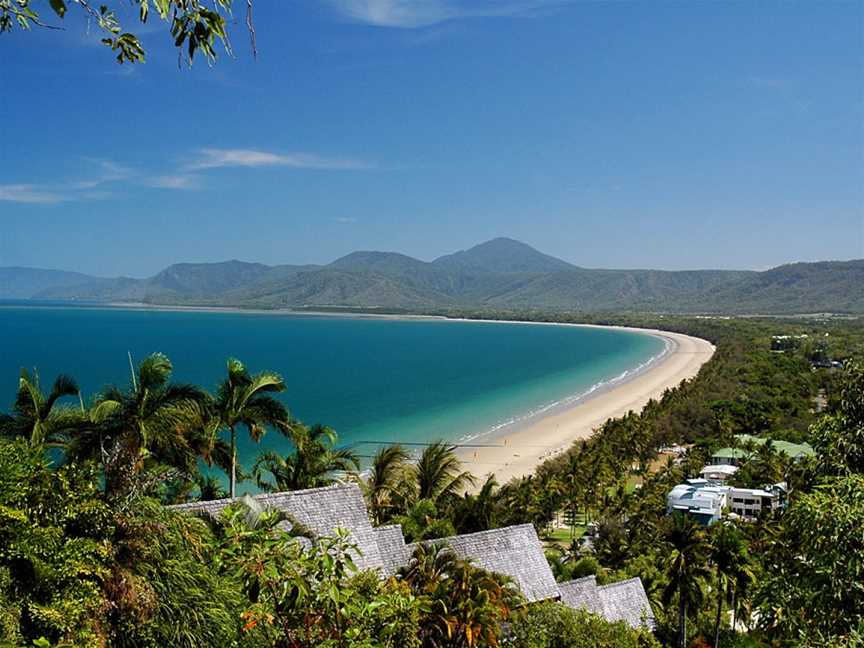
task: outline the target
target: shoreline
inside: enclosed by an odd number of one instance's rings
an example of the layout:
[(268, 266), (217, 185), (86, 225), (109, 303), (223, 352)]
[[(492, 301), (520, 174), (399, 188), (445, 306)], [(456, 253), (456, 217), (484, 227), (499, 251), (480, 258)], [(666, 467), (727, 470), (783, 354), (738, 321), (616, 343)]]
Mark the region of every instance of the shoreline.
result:
[[(219, 313), (256, 315), (451, 322), (616, 329), (660, 338), (665, 344), (665, 350), (631, 372), (596, 385), (586, 392), (575, 394), (537, 412), (529, 412), (522, 418), (496, 429), (449, 441), (454, 444), (465, 444), (455, 451), (465, 469), (470, 470), (480, 481), (493, 472), (500, 484), (532, 473), (546, 460), (563, 452), (578, 440), (588, 438), (608, 419), (620, 417), (631, 411), (640, 412), (651, 399), (659, 399), (666, 390), (694, 377), (715, 352), (715, 347), (706, 340), (668, 331), (613, 325), (487, 319), (426, 315), (313, 311), (299, 311), (287, 309), (248, 309), (233, 307), (156, 305), (141, 303), (107, 303), (103, 304), (78, 304), (77, 307), (113, 310)], [(40, 307), (75, 308), (76, 304), (54, 304)], [(486, 442), (474, 445), (479, 440)]]
[[(678, 348), (678, 342), (664, 335), (644, 332), (644, 334), (664, 340), (664, 349), (636, 367), (627, 370), (612, 378), (600, 381), (583, 391), (563, 397), (557, 401), (534, 410), (509, 422), (501, 424), (493, 429), (461, 437), (455, 442), (460, 445), (469, 446), (474, 442), (502, 441), (510, 435), (521, 431), (548, 417), (566, 413), (594, 398), (624, 385), (656, 367)], [(600, 326), (600, 328), (614, 328), (637, 332), (643, 334), (642, 330), (610, 326)], [(587, 328), (593, 325), (571, 324)], [(528, 324), (532, 322), (519, 322)]]
[[(467, 446), (457, 448), (456, 453), (466, 469), (471, 471), (480, 482), (492, 473), (501, 485), (514, 478), (532, 474), (544, 461), (564, 452), (577, 440), (588, 438), (609, 419), (626, 415), (630, 411), (641, 412), (650, 399), (660, 399), (664, 392), (697, 375), (702, 366), (713, 356), (716, 348), (706, 340), (668, 331), (613, 325), (503, 320), (425, 315), (315, 311), (298, 311), (287, 309), (245, 309), (233, 307), (157, 306), (148, 304), (111, 304), (107, 307), (146, 310), (221, 312), (256, 315), (271, 315), (479, 323), (616, 329), (660, 338), (665, 344), (664, 351), (634, 370), (632, 374), (607, 381), (539, 412), (530, 413), (522, 420), (506, 424), (502, 428), (450, 441)], [(479, 440), (490, 442), (472, 445)]]
[(555, 407), (512, 427), (489, 433), (488, 440), (500, 441), (500, 445), (485, 444), (474, 448), (458, 448), (457, 453), (465, 469), (470, 470), (481, 483), (490, 474), (494, 474), (500, 485), (512, 479), (532, 474), (544, 461), (564, 452), (577, 440), (588, 438), (609, 419), (624, 416), (630, 411), (640, 412), (651, 399), (658, 400), (666, 391), (695, 376), (717, 349), (708, 341), (682, 334), (658, 330), (613, 326), (562, 324), (562, 325), (621, 329), (661, 338), (667, 343), (666, 351), (632, 374), (617, 382), (611, 381), (586, 394), (578, 395), (564, 407)]

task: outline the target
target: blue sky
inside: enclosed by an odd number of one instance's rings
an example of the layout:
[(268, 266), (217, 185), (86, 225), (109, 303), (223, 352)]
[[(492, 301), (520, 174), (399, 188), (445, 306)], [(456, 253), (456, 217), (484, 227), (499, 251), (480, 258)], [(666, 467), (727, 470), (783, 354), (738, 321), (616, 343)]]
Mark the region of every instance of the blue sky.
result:
[(182, 69), (163, 23), (139, 29), (149, 53), (145, 66), (118, 66), (81, 19), (66, 17), (64, 31), (0, 34), (0, 264), (72, 269), (102, 275), (149, 276), (171, 262), (240, 259), (274, 263), (326, 262), (356, 249), (396, 250), (428, 260), (496, 236), (510, 236), (585, 267), (764, 268), (793, 260), (864, 258), (864, 4), (857, 2), (578, 2), (530, 0), (302, 0), (258, 3), (255, 12), (259, 58), (252, 60), (240, 5), (231, 35), (236, 55)]

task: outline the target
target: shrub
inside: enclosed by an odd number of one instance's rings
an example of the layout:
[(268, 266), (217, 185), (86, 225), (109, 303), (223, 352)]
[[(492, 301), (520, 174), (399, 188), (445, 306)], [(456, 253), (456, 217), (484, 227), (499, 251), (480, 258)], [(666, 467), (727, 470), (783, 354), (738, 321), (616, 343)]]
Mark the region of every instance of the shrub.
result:
[(647, 629), (634, 629), (624, 622), (611, 623), (599, 616), (579, 610), (574, 610), (558, 603), (543, 603), (535, 605), (528, 606), (514, 616), (510, 631), (511, 635), (505, 645), (515, 648), (660, 648), (659, 644)]

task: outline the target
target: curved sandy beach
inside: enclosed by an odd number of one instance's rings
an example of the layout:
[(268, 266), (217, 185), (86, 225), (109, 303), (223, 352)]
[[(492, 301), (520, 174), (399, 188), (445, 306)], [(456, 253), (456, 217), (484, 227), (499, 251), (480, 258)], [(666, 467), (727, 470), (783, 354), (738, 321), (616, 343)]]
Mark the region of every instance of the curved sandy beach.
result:
[(491, 442), (491, 446), (461, 448), (458, 453), (465, 466), (481, 479), (492, 472), (502, 485), (512, 478), (528, 475), (546, 459), (565, 450), (575, 441), (589, 436), (608, 419), (622, 416), (629, 411), (640, 411), (650, 399), (659, 399), (665, 390), (695, 376), (703, 364), (709, 360), (716, 348), (707, 341), (682, 334), (655, 330), (633, 328), (629, 330), (647, 333), (662, 338), (668, 342), (669, 350), (644, 371), (625, 381), (614, 385), (579, 402), (569, 409), (551, 414), (512, 431), (505, 431)]

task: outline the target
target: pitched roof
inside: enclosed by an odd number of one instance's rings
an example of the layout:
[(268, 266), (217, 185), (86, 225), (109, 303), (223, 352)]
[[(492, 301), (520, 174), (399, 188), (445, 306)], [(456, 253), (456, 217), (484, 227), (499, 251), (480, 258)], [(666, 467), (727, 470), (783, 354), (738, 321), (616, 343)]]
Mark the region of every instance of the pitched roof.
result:
[(718, 465), (705, 465), (700, 472), (701, 475), (712, 474), (721, 474), (730, 476), (736, 473), (738, 469), (737, 466), (726, 464), (720, 464)]
[[(801, 457), (812, 456), (814, 453), (813, 447), (806, 443), (798, 444), (783, 440), (773, 440), (746, 434), (740, 434), (735, 436), (741, 444), (750, 442), (758, 446), (764, 445), (770, 440), (774, 449), (779, 452), (785, 453), (789, 457), (793, 459), (797, 459)], [(728, 447), (719, 449), (712, 454), (713, 457), (730, 458), (745, 458), (750, 455), (745, 449)]]
[(468, 559), (477, 567), (512, 578), (527, 600), (531, 602), (559, 597), (558, 587), (545, 556), (542, 545), (532, 524), (524, 524), (479, 532), (449, 537), (426, 542), (424, 544), (444, 543), (449, 546), (459, 558)]
[(624, 621), (635, 628), (645, 625), (650, 629), (654, 629), (655, 621), (653, 613), (642, 583), (638, 577), (597, 587), (603, 611), (603, 616), (610, 621)]
[(738, 448), (727, 447), (725, 448), (720, 448), (712, 453), (712, 458), (716, 457), (721, 458), (745, 458), (750, 455), (746, 450)]
[[(378, 536), (369, 519), (365, 502), (360, 488), (355, 483), (345, 483), (319, 488), (296, 491), (260, 494), (253, 498), (263, 505), (284, 511), (319, 536), (331, 536), (338, 527), (349, 531), (349, 541), (357, 545), (361, 555), (354, 556), (358, 569), (383, 569), (384, 565), (378, 547)], [(227, 498), (219, 500), (173, 505), (174, 510), (200, 511), (216, 517), (234, 500)]]
[(400, 524), (376, 527), (375, 532), (379, 552), (383, 565), (382, 572), (387, 576), (395, 574), (397, 570), (409, 562), (412, 551), (411, 546), (405, 544)]
[(597, 590), (596, 577), (593, 575), (570, 581), (559, 583), (559, 589), (561, 596), (561, 603), (569, 607), (576, 609), (582, 609), (589, 612), (602, 615), (603, 613), (602, 605)]
[(634, 628), (646, 626), (650, 629), (654, 628), (654, 616), (640, 579), (634, 578), (597, 587), (595, 575), (558, 584), (561, 594), (561, 602), (569, 607), (600, 615), (610, 622), (624, 621)]

